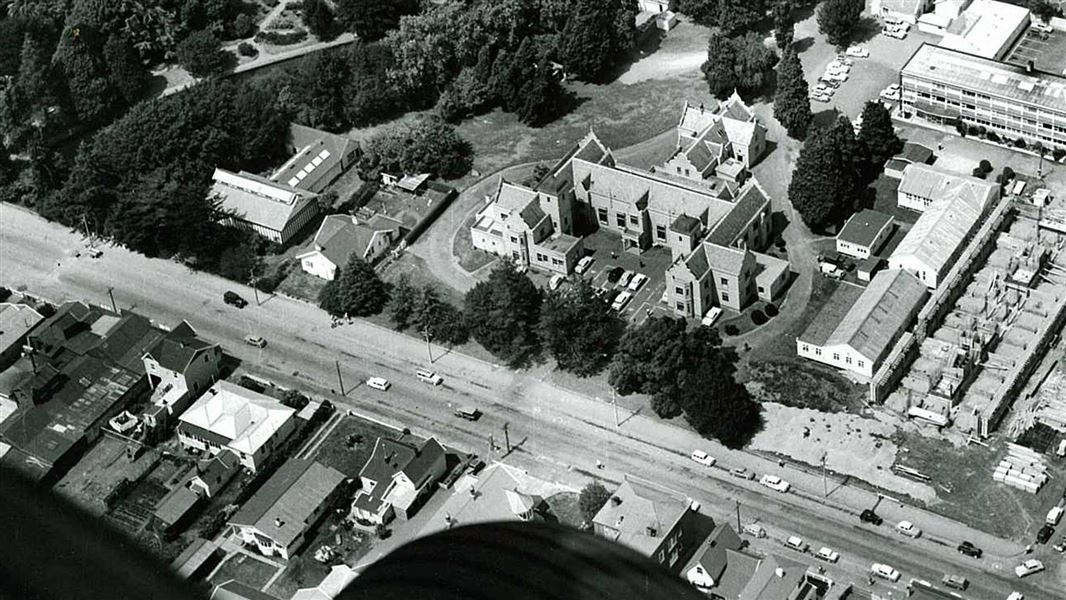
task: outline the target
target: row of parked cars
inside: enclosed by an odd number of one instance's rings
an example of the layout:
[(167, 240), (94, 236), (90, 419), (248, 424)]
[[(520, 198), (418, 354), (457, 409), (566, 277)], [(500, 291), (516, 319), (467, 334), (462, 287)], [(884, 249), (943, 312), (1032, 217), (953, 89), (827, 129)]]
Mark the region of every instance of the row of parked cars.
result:
[[(787, 493), (791, 488), (791, 484), (775, 475), (766, 474), (761, 477), (759, 483), (764, 486), (782, 493)], [(690, 457), (693, 461), (710, 468), (716, 464), (716, 459), (704, 451), (698, 449), (692, 451)], [(754, 480), (756, 476), (754, 472), (742, 467), (730, 469), (730, 474), (736, 477), (748, 480)]]

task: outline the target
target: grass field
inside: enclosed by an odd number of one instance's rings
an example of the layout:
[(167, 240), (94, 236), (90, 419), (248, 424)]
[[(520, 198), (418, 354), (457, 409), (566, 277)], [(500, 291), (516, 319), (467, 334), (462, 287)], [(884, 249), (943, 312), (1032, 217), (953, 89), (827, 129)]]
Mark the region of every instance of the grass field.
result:
[(359, 471), (370, 457), (377, 437), (395, 438), (400, 432), (394, 429), (355, 417), (345, 415), (326, 438), (311, 458), (327, 466), (333, 467), (349, 477), (358, 477)]
[(239, 553), (227, 558), (209, 579), (212, 583), (218, 585), (230, 580), (235, 580), (245, 584), (255, 589), (261, 589), (276, 572), (278, 568), (243, 553)]
[(566, 525), (577, 528), (581, 528), (583, 521), (579, 504), (579, 494), (574, 492), (561, 492), (544, 499), (552, 514), (558, 519), (560, 524)]

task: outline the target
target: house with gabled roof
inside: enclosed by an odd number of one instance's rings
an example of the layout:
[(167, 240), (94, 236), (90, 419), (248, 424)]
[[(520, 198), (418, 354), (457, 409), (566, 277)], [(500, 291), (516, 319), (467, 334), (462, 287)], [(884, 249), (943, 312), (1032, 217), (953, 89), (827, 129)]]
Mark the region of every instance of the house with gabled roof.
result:
[(334, 506), (344, 492), (345, 475), (335, 469), (310, 460), (290, 459), (280, 467), (228, 522), (229, 527), (240, 537), (241, 541), (254, 547), (264, 555), (289, 559), (301, 548), (310, 533)]
[(350, 516), (359, 523), (386, 524), (395, 516), (405, 520), (411, 517), (432, 492), (437, 481), (444, 475), (446, 468), (445, 449), (432, 437), (418, 444), (400, 439), (379, 438), (376, 441), (372, 454), (360, 472), (360, 488), (352, 503)]
[(230, 226), (249, 230), (276, 243), (285, 244), (304, 226), (318, 214), (317, 194), (254, 174), (242, 171), (237, 174), (217, 167), (213, 175), (213, 183), (209, 194), (219, 200), (220, 206), (228, 215), (223, 222)]
[(322, 193), (326, 187), (352, 166), (358, 157), (359, 143), (346, 136), (336, 134), (293, 123), (290, 127), (286, 145), (292, 157), (269, 177), (274, 181), (281, 182), (292, 187), (316, 193)]
[(986, 181), (975, 177), (955, 174), (921, 163), (907, 165), (903, 170), (901, 180), (897, 192), (897, 200), (898, 206), (924, 213), (933, 203), (957, 201), (976, 206), (987, 206), (999, 199), (1001, 192), (1000, 186), (994, 182)]
[(746, 170), (751, 168), (766, 151), (766, 129), (735, 91), (730, 97), (714, 108), (706, 108), (704, 104), (697, 106), (685, 102), (677, 129), (678, 133), (677, 151), (664, 165), (665, 170), (676, 175), (699, 180), (713, 175), (724, 176), (741, 184), (746, 174)]
[(149, 429), (164, 428), (170, 426), (212, 382), (218, 378), (221, 364), (222, 352), (218, 344), (199, 339), (193, 328), (186, 322), (182, 322), (145, 353), (142, 359), (152, 393), (148, 406), (143, 414), (143, 420)]
[(382, 257), (394, 243), (399, 240), (402, 225), (397, 221), (383, 215), (376, 215), (369, 220), (363, 221), (352, 215), (334, 214), (324, 218), (315, 235), (312, 247), (309, 251), (296, 256), (305, 272), (330, 281), (334, 280), (353, 256), (358, 257), (369, 263), (373, 263)]
[(746, 545), (728, 523), (722, 523), (717, 526), (698, 548), (683, 570), (685, 578), (698, 589), (715, 600), (737, 600), (741, 592), (751, 579), (761, 559), (743, 551)]

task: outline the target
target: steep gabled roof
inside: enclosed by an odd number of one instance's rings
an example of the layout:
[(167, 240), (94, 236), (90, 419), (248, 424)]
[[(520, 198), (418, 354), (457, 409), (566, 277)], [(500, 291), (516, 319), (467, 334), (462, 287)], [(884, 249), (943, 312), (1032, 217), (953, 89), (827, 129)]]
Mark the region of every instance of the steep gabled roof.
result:
[(921, 281), (907, 271), (895, 269), (880, 272), (876, 275), (827, 340), (825, 346), (848, 345), (875, 364), (890, 350), (892, 344), (905, 329), (916, 308), (925, 300), (927, 288)]
[(675, 527), (690, 508), (691, 502), (683, 494), (636, 477), (626, 475), (621, 485), (593, 519), (595, 523), (613, 532), (613, 540), (630, 547), (649, 557), (662, 543), (664, 539)]
[(230, 520), (230, 524), (254, 527), (260, 532), (284, 547), (288, 547), (303, 533), (311, 517), (344, 480), (344, 475), (335, 469), (314, 461), (290, 459), (280, 467), (275, 473), (243, 506)]

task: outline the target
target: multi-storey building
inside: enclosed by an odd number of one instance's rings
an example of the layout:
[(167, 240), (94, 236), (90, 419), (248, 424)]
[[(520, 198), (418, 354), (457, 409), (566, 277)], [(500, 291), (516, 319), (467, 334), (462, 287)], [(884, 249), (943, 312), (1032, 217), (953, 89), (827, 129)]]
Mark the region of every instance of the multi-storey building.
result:
[(989, 132), (1010, 141), (1021, 138), (1028, 144), (1040, 143), (1045, 147), (1066, 147), (1066, 77), (1037, 70), (1032, 67), (1003, 63), (926, 43), (921, 46), (902, 69), (900, 74), (902, 93), (900, 110), (903, 116), (952, 127), (958, 119), (970, 127), (983, 127)]

